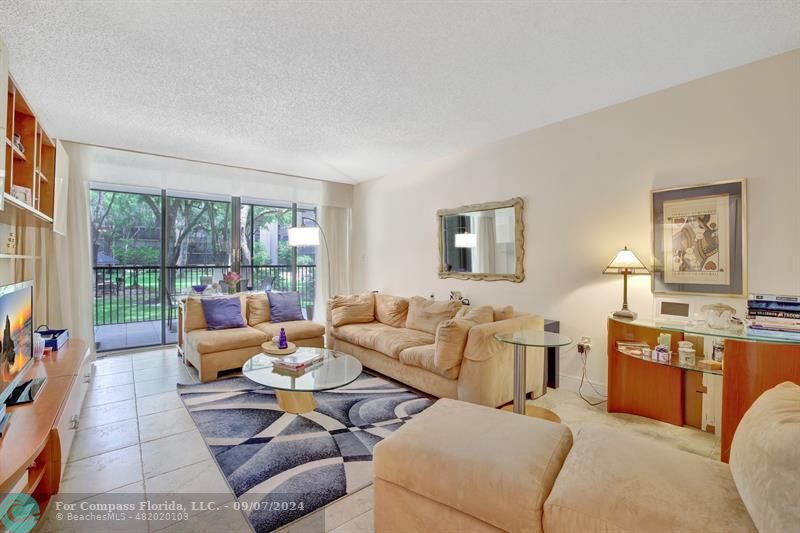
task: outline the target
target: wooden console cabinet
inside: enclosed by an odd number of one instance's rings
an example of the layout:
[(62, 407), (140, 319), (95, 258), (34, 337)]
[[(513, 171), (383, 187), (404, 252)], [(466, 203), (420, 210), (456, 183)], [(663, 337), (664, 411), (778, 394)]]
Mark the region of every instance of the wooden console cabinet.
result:
[[(624, 354), (617, 349), (617, 341), (644, 341), (653, 347), (660, 332), (671, 334), (672, 351), (677, 353), (677, 342), (691, 336), (723, 336), (710, 331), (699, 332), (690, 330), (683, 332), (677, 327), (608, 319), (608, 412), (623, 412), (647, 417), (678, 425), (686, 424), (687, 374), (696, 371), (658, 363)], [(722, 403), (721, 460), (728, 463), (733, 435), (743, 415), (761, 393), (785, 381), (800, 383), (800, 343), (783, 343), (743, 336), (743, 338), (725, 338), (724, 369), (722, 373)]]
[(43, 516), (51, 497), (59, 491), (60, 482), (72, 442), (78, 427), (81, 407), (92, 377), (93, 359), (87, 346), (83, 341), (72, 339), (59, 350), (34, 363), (27, 373), (27, 378), (38, 377), (47, 377), (47, 381), (36, 400), (32, 403), (9, 408), (11, 416), (7, 432), (0, 442), (0, 493), (23, 492), (35, 497)]

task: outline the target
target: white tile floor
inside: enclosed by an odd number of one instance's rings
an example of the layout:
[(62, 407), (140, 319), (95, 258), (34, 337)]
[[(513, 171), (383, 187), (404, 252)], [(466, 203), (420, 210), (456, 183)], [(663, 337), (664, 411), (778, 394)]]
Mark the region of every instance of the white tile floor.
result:
[[(160, 348), (106, 357), (96, 362), (96, 374), (82, 410), (80, 424), (62, 482), (62, 494), (65, 500), (96, 499), (119, 493), (137, 493), (141, 495), (205, 493), (232, 502), (233, 495), (176, 392), (176, 383), (197, 383), (197, 372), (183, 365), (174, 348)], [(533, 403), (554, 410), (573, 431), (588, 422), (610, 425), (695, 453), (714, 458), (719, 456), (719, 440), (713, 436), (690, 428), (681, 428), (637, 416), (605, 413), (605, 405), (590, 407), (573, 393), (561, 389), (552, 391)], [(302, 519), (284, 529), (284, 533), (311, 532), (360, 533), (373, 531), (373, 490), (370, 486)], [(165, 533), (209, 531), (249, 532), (252, 528), (239, 511), (194, 512), (187, 521), (177, 523), (153, 522), (126, 523), (123, 529), (105, 526), (91, 531), (161, 531)], [(87, 531), (53, 517), (54, 508), (50, 506), (43, 531)]]

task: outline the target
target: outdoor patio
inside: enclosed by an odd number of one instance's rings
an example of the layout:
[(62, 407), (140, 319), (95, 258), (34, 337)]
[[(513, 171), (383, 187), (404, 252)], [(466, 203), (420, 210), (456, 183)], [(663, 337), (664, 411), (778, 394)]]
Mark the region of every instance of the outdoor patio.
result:
[[(161, 320), (156, 321), (136, 322), (124, 324), (116, 324), (95, 326), (95, 338), (98, 351), (118, 350), (140, 346), (158, 345), (162, 344), (161, 331)], [(168, 326), (166, 343), (171, 344), (177, 342), (177, 331), (171, 331)], [(175, 320), (173, 321), (173, 330), (176, 326)]]

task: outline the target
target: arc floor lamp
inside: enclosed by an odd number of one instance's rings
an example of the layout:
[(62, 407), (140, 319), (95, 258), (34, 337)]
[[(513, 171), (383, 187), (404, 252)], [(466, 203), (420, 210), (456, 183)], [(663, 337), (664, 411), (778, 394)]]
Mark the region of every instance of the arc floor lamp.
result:
[[(327, 272), (328, 298), (332, 297), (332, 275), (330, 254), (327, 239), (321, 226), (316, 219), (309, 217), (302, 217), (300, 221), (301, 226), (289, 228), (288, 233), (288, 239), (289, 245), (293, 247), (308, 246), (320, 246), (320, 235), (324, 244), (327, 263)], [(305, 226), (306, 221), (315, 225), (310, 227)]]

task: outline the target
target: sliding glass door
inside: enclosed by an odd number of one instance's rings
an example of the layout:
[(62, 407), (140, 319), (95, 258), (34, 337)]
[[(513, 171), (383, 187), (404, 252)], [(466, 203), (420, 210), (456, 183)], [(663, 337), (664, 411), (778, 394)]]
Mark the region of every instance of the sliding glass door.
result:
[(229, 269), (239, 272), (242, 279), (240, 290), (299, 291), (304, 312), (309, 318), (313, 317), (316, 280), (316, 247), (293, 248), (288, 245), (288, 229), (306, 218), (309, 225), (315, 218), (315, 208), (295, 205), (168, 192), (150, 193), (104, 190), (98, 188), (91, 191), (90, 215), (92, 226), (94, 293), (94, 324), (98, 351), (103, 351), (173, 343), (177, 342), (177, 308), (179, 299), (196, 285), (220, 281)]
[(302, 310), (309, 319), (313, 316), (316, 272), (316, 249), (312, 247), (292, 248), (288, 242), (288, 229), (296, 225), (300, 225), (300, 216), (313, 216), (316, 211), (312, 208), (300, 208), (295, 204), (281, 204), (241, 202), (240, 215), (240, 270), (243, 280), (243, 286), (251, 287), (255, 290), (296, 291), (300, 293)]
[[(179, 296), (186, 293), (191, 287), (208, 281), (219, 282), (225, 273), (231, 269), (231, 231), (232, 223), (231, 201), (184, 196), (176, 196), (168, 195), (166, 201), (165, 225), (166, 223), (165, 258), (166, 297), (170, 315), (176, 311)], [(173, 343), (177, 341), (177, 328), (167, 327), (165, 343)]]
[(100, 190), (92, 190), (90, 194), (90, 211), (93, 281), (94, 321), (97, 350), (114, 350), (162, 343), (163, 319), (161, 275), (161, 195)]

